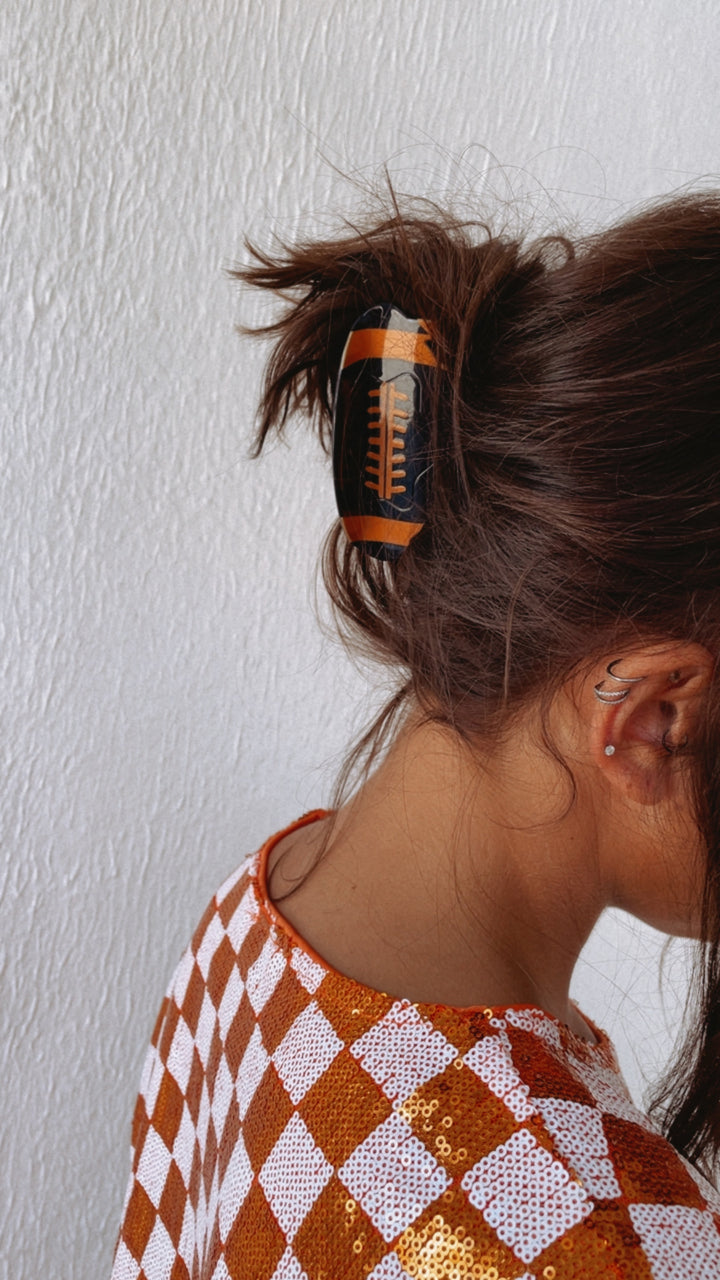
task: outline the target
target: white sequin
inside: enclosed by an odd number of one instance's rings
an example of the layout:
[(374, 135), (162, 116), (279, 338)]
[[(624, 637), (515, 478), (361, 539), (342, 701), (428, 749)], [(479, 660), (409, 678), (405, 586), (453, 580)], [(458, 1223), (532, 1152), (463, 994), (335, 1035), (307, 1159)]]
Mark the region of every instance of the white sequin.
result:
[(195, 1128), (186, 1102), (184, 1101), (180, 1125), (177, 1132), (173, 1148), (173, 1157), (177, 1165), (185, 1186), (189, 1187), (191, 1172), (196, 1140), (195, 1135)]
[(196, 954), (196, 961), (204, 979), (207, 980), (211, 962), (225, 934), (225, 930), (220, 916), (216, 914), (212, 916), (208, 924)]
[(720, 1236), (710, 1213), (686, 1206), (651, 1204), (630, 1204), (628, 1210), (634, 1228), (638, 1234), (652, 1266), (654, 1275), (660, 1280), (717, 1280), (720, 1275)]
[(223, 1040), (225, 1040), (241, 1002), (245, 987), (237, 967), (233, 966), (228, 979), (218, 1011), (218, 1020)]
[(178, 1019), (167, 1059), (167, 1069), (175, 1080), (184, 1095), (191, 1072), (195, 1042), (189, 1028), (181, 1015)]
[(235, 887), (246, 872), (249, 866), (254, 860), (254, 855), (250, 855), (248, 858), (244, 859), (240, 866), (227, 877), (215, 895), (215, 901), (220, 906), (224, 900)]
[(517, 1028), (531, 1033), (558, 1050), (562, 1049), (562, 1044), (559, 1026), (544, 1011), (537, 1009), (508, 1008), (505, 1012), (505, 1019), (508, 1024)]
[(290, 1247), (288, 1247), (279, 1262), (270, 1280), (309, 1280), (298, 1259), (294, 1255)]
[(232, 1280), (223, 1256), (221, 1256), (218, 1261), (212, 1275), (212, 1280)]
[(178, 1254), (185, 1262), (191, 1273), (196, 1244), (196, 1215), (188, 1198), (186, 1202), (180, 1239), (178, 1246)]
[(581, 1061), (572, 1055), (568, 1055), (568, 1063), (603, 1111), (620, 1118), (642, 1126), (645, 1130), (656, 1131), (649, 1119), (633, 1104), (629, 1095), (624, 1090), (624, 1083), (618, 1073), (596, 1061), (587, 1062)]
[(275, 1216), (289, 1243), (293, 1240), (305, 1217), (331, 1177), (333, 1170), (299, 1115), (294, 1113), (261, 1169), (258, 1178)]
[(246, 891), (231, 918), (227, 928), (227, 935), (233, 947), (235, 954), (239, 955), (243, 944), (252, 926), (258, 918), (258, 907), (251, 885)]
[(244, 1120), (251, 1102), (266, 1070), (270, 1059), (264, 1047), (259, 1027), (255, 1025), (237, 1074), (236, 1091), (240, 1119)]
[(403, 1268), (396, 1254), (394, 1252), (385, 1256), (368, 1275), (367, 1280), (411, 1280), (411, 1278)]
[[(155, 1046), (151, 1046), (146, 1056), (143, 1071), (140, 1089), (140, 1093), (145, 1101), (147, 1115), (153, 1115), (165, 1068), (160, 1058), (158, 1050)], [(176, 1070), (180, 1064), (176, 1063)]]
[(414, 1005), (401, 1001), (396, 1001), (386, 1015), (350, 1047), (350, 1052), (383, 1090), (390, 1100), (403, 1101), (434, 1076), (440, 1073), (458, 1056), (457, 1051), (438, 1030), (422, 1018)]
[(172, 1264), (173, 1247), (171, 1238), (162, 1221), (158, 1218), (155, 1223), (142, 1257), (142, 1271), (154, 1280), (169, 1280)]
[(204, 1069), (207, 1065), (212, 1047), (213, 1038), (217, 1022), (217, 1012), (207, 989), (204, 993), (195, 1038), (196, 1048)]
[(343, 1047), (343, 1042), (339, 1038), (316, 1004), (312, 1002), (296, 1019), (273, 1054), (272, 1060), (293, 1104), (297, 1105), (313, 1085), (326, 1070)]
[(338, 1172), (338, 1177), (361, 1205), (386, 1242), (390, 1242), (421, 1214), (425, 1208), (447, 1188), (451, 1180), (424, 1145), (416, 1138), (407, 1122), (394, 1112), (360, 1144)]
[(543, 1148), (527, 1130), (517, 1130), (507, 1141), (481, 1160), (463, 1177), (462, 1184), (470, 1201), (480, 1211), (501, 1240), (511, 1248), (523, 1263), (530, 1263), (541, 1252), (590, 1213), (594, 1206), (580, 1186), (571, 1180), (565, 1167)]
[(172, 985), (168, 993), (174, 1000), (178, 1007), (182, 1007), (192, 973), (195, 967), (195, 958), (190, 948), (183, 955), (176, 971)]
[(206, 1147), (207, 1135), (211, 1117), (210, 1097), (206, 1079), (203, 1079), (201, 1090), (201, 1096), (196, 1127), (196, 1131), (202, 1159), (204, 1156)]
[(248, 997), (256, 1015), (260, 1013), (273, 993), (285, 969), (286, 962), (283, 954), (272, 937), (268, 936), (260, 954), (248, 971), (246, 985)]
[(215, 1078), (211, 1108), (211, 1112), (213, 1123), (218, 1140), (221, 1140), (229, 1107), (235, 1092), (235, 1085), (224, 1055), (219, 1062)]
[(541, 1098), (534, 1101), (541, 1113), (561, 1155), (567, 1159), (589, 1194), (602, 1200), (621, 1196), (622, 1192), (614, 1173), (603, 1126), (601, 1113), (596, 1109), (567, 1099)]
[(161, 1199), (171, 1162), (172, 1156), (162, 1139), (153, 1128), (150, 1128), (145, 1141), (136, 1176), (137, 1181), (144, 1189), (153, 1205), (157, 1209)]
[(253, 1170), (241, 1135), (238, 1135), (233, 1152), (225, 1173), (218, 1208), (218, 1219), (221, 1237), (225, 1243), (239, 1211), (246, 1198), (253, 1180)]
[(290, 963), (303, 987), (311, 994), (315, 994), (326, 975), (326, 970), (302, 949), (295, 947), (291, 952)]
[(498, 1035), (488, 1036), (478, 1041), (464, 1057), (465, 1063), (509, 1109), (517, 1121), (521, 1123), (528, 1119), (534, 1112), (534, 1107), (529, 1098), (529, 1088), (522, 1080), (512, 1061), (511, 1044), (506, 1033), (502, 1032)]
[(133, 1258), (122, 1239), (118, 1245), (112, 1276), (112, 1280), (137, 1280), (141, 1269), (139, 1265)]

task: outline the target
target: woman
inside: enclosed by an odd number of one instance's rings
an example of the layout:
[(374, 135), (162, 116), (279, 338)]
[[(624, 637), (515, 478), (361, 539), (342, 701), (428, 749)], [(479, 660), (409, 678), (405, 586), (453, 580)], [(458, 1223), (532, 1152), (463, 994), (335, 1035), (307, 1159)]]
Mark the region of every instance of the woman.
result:
[[(113, 1276), (336, 1280), (342, 1277), (523, 1277), (716, 1277), (720, 1272), (720, 1199), (710, 1183), (720, 1143), (717, 1063), (720, 1008), (720, 693), (720, 196), (694, 195), (664, 202), (576, 245), (559, 236), (527, 244), (426, 208), (256, 262), (236, 275), (286, 298), (267, 375), (256, 452), (293, 410), (314, 418), (329, 450), (333, 416), (335, 480), (342, 520), (328, 537), (325, 581), (348, 634), (399, 672), (397, 693), (348, 762), (367, 756), (362, 784), (348, 799), (341, 781), (334, 811), (309, 813), (244, 863), (216, 895), (175, 975), (159, 1017), (134, 1119), (134, 1164)], [(647, 1118), (632, 1105), (607, 1037), (568, 998), (578, 953), (605, 906), (622, 907), (661, 930), (701, 940), (699, 1010), (683, 1059)]]

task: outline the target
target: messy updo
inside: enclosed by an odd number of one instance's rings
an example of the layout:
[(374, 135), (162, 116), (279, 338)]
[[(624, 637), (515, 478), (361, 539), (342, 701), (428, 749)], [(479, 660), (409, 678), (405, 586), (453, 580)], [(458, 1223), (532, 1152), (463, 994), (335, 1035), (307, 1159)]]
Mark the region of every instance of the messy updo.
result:
[[(253, 262), (232, 274), (286, 298), (285, 310), (262, 331), (273, 338), (253, 453), (298, 410), (314, 422), (324, 448), (330, 449), (332, 394), (348, 329), (368, 307), (387, 301), (430, 324), (439, 361), (431, 435), (432, 481), (425, 525), (397, 562), (379, 562), (348, 542), (339, 522), (328, 535), (323, 561), (325, 582), (347, 635), (398, 672), (398, 690), (358, 746), (375, 754), (402, 709), (415, 705), (467, 738), (497, 739), (528, 700), (548, 701), (579, 665), (638, 641), (693, 640), (720, 654), (720, 194), (700, 193), (661, 202), (607, 230), (575, 241), (560, 235), (527, 242), (423, 205), (347, 231), (336, 239), (253, 253)], [(698, 965), (701, 1013), (678, 1063), (652, 1104), (670, 1142), (708, 1173), (720, 1151), (720, 692), (715, 678), (698, 738), (666, 766), (687, 768), (692, 781), (698, 825), (708, 849), (704, 943)]]

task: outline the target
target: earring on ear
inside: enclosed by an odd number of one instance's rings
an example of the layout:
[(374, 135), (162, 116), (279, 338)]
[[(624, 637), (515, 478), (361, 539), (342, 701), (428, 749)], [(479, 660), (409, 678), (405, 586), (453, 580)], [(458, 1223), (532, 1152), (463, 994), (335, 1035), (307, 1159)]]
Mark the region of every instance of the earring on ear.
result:
[[(643, 682), (648, 677), (644, 676), (634, 677), (622, 677), (616, 674), (614, 670), (621, 659), (616, 659), (607, 666), (606, 671), (607, 677), (618, 685), (626, 686), (621, 688), (603, 688), (606, 683), (605, 678), (595, 685), (593, 691), (597, 700), (606, 705), (617, 705), (625, 701), (630, 694), (633, 685)], [(604, 749), (604, 754), (609, 757), (615, 755), (616, 747), (612, 744), (607, 744)]]
[(648, 677), (644, 676), (636, 677), (621, 677), (615, 674), (614, 669), (621, 659), (616, 659), (607, 666), (606, 671), (608, 677), (617, 684), (627, 686), (620, 689), (604, 689), (605, 678), (594, 686), (594, 695), (601, 703), (612, 705), (622, 703), (630, 694), (632, 685), (642, 682)]

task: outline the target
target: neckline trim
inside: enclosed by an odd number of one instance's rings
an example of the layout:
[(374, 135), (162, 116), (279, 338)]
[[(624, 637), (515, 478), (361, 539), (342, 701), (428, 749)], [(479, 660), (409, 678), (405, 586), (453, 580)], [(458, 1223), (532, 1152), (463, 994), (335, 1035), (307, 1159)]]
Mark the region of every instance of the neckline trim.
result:
[(281, 840), (299, 828), (332, 815), (330, 810), (316, 809), (307, 812), (271, 837), (262, 845), (257, 854), (255, 871), (251, 878), (259, 907), (273, 925), (327, 974), (363, 993), (366, 997), (379, 996), (402, 1001), (420, 1010), (443, 1010), (460, 1017), (484, 1015), (489, 1019), (499, 1017), (511, 1010), (535, 1012), (554, 1025), (563, 1039), (591, 1054), (598, 1053), (615, 1061), (613, 1046), (606, 1032), (581, 1011), (575, 1001), (571, 1003), (596, 1037), (596, 1043), (588, 1041), (560, 1019), (534, 1003), (519, 1003), (499, 1005), (456, 1006), (412, 1000), (401, 996), (394, 996), (370, 987), (332, 967), (296, 930), (277, 908), (270, 898), (267, 883), (267, 869), (270, 853)]

